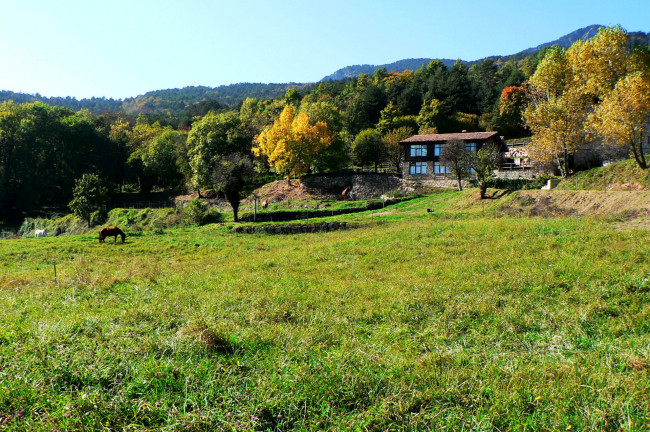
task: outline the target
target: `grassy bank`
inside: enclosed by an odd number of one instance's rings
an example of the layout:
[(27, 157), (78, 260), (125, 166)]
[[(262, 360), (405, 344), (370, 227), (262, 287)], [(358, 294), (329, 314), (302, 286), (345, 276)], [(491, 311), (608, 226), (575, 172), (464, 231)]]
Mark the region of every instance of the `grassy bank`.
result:
[[(130, 236), (125, 245), (99, 244), (94, 234), (51, 238), (6, 240), (0, 243), (0, 382), (0, 430), (433, 430), (646, 430), (650, 428), (650, 286), (648, 231), (621, 231), (605, 219), (520, 217), (495, 212), (506, 198), (477, 203), (468, 191), (443, 193), (396, 205), (388, 209), (333, 218), (355, 223), (356, 230), (294, 235), (235, 234), (225, 226), (165, 228)], [(54, 280), (53, 261), (57, 263), (57, 284)]]
[(629, 160), (613, 163), (604, 167), (594, 168), (577, 174), (561, 182), (558, 188), (568, 190), (650, 190), (650, 170), (644, 170), (638, 167), (637, 163), (632, 159)]

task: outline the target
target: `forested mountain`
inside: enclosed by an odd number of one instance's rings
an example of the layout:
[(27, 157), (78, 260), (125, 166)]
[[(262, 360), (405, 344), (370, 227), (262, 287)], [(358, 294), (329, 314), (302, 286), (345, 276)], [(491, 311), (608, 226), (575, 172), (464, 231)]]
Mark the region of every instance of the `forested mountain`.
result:
[[(70, 97), (45, 97), (38, 94), (34, 95), (3, 90), (0, 93), (0, 101), (12, 100), (17, 103), (42, 102), (52, 105), (61, 106), (74, 110), (87, 109), (95, 114), (120, 111), (135, 115), (142, 113), (152, 115), (179, 115), (201, 101), (210, 101), (227, 106), (234, 106), (249, 97), (260, 99), (273, 99), (281, 97), (290, 89), (294, 88), (304, 94), (309, 92), (316, 84), (284, 83), (271, 84), (253, 83), (239, 83), (215, 87), (195, 86), (151, 91), (141, 95), (123, 100), (101, 97), (80, 100)], [(554, 41), (539, 45), (509, 56), (492, 56), (471, 62), (461, 61), (465, 66), (469, 67), (489, 59), (500, 67), (510, 60), (517, 61), (533, 57), (543, 49), (553, 45), (568, 47), (577, 40), (584, 40), (594, 36), (601, 25), (592, 25), (572, 32)], [(414, 71), (429, 64), (433, 59), (420, 58), (418, 59), (406, 59), (383, 65), (361, 65), (347, 66), (325, 77), (321, 81), (335, 81), (353, 78), (365, 73), (372, 75), (376, 69), (385, 68), (387, 72), (402, 72), (407, 69)], [(629, 32), (631, 43), (650, 45), (650, 35), (643, 32)], [(442, 64), (449, 68), (453, 66), (455, 60), (441, 59)]]
[(86, 109), (97, 115), (107, 111), (124, 111), (129, 114), (161, 114), (168, 113), (177, 114), (202, 101), (212, 100), (224, 105), (234, 106), (249, 97), (261, 99), (273, 99), (284, 96), (288, 89), (294, 88), (300, 91), (307, 91), (314, 84), (286, 83), (272, 83), (268, 84), (256, 83), (239, 83), (214, 87), (197, 86), (151, 91), (139, 96), (120, 100), (93, 97), (79, 100), (71, 97), (45, 97), (38, 94), (33, 95), (4, 90), (0, 91), (0, 102), (12, 100), (17, 103), (44, 102), (50, 105), (66, 107), (76, 111)]
[[(383, 65), (372, 65), (368, 64), (347, 66), (338, 70), (332, 74), (325, 77), (320, 81), (334, 81), (348, 78), (352, 78), (364, 73), (371, 75), (378, 69), (383, 67), (388, 71), (402, 72), (407, 69), (414, 70), (419, 69), (422, 65), (426, 65), (436, 59), (426, 58), (420, 58), (416, 59), (406, 59)], [(455, 63), (455, 60), (449, 59), (439, 59), (445, 66), (450, 67)]]
[[(556, 45), (567, 48), (575, 42), (579, 40), (587, 40), (593, 37), (603, 25), (592, 25), (577, 30), (561, 37), (554, 41), (541, 44), (535, 47), (529, 48), (515, 54), (502, 56), (490, 56), (474, 61), (468, 61), (460, 60), (469, 67), (488, 59), (494, 60), (499, 66), (511, 60), (518, 61), (531, 56), (535, 56), (541, 51), (546, 48)], [(387, 64), (379, 65), (368, 65), (370, 64), (348, 66), (340, 69), (333, 73), (323, 78), (322, 81), (337, 80), (355, 77), (363, 73), (373, 74), (376, 69), (384, 68), (389, 72), (402, 72), (407, 69), (416, 70), (436, 59), (422, 58), (416, 59), (406, 59)], [(646, 45), (650, 44), (650, 33), (638, 32), (630, 32), (630, 42), (634, 44), (639, 44)], [(445, 66), (450, 67), (454, 64), (455, 60), (445, 59), (439, 59)]]
[(0, 102), (11, 100), (18, 103), (43, 102), (55, 106), (60, 106), (72, 109), (76, 111), (83, 109), (87, 109), (94, 113), (99, 113), (107, 111), (116, 111), (122, 109), (123, 101), (110, 98), (100, 97), (87, 98), (79, 100), (71, 97), (46, 97), (42, 96), (38, 93), (34, 95), (4, 90), (0, 90)]
[(181, 111), (196, 103), (205, 100), (213, 100), (226, 105), (236, 105), (247, 98), (272, 99), (282, 97), (289, 89), (294, 88), (301, 91), (311, 86), (310, 84), (287, 83), (278, 84), (274, 83), (267, 84), (257, 83), (240, 83), (236, 84), (225, 85), (214, 88), (202, 86), (190, 86), (181, 88), (151, 91), (137, 97), (125, 99), (121, 108), (131, 114), (146, 113), (160, 113), (169, 111), (173, 113)]

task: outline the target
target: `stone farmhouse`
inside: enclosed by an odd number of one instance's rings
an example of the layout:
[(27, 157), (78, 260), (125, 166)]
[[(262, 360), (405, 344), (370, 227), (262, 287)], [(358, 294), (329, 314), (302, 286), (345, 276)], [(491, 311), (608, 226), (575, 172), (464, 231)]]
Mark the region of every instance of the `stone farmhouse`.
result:
[(496, 132), (464, 132), (457, 133), (415, 135), (400, 142), (404, 150), (404, 161), (402, 167), (403, 177), (408, 180), (423, 180), (441, 178), (445, 178), (451, 175), (447, 166), (441, 163), (440, 156), (443, 147), (447, 142), (458, 141), (463, 142), (468, 151), (477, 151), (487, 144), (496, 144), (505, 155), (509, 149), (501, 136)]

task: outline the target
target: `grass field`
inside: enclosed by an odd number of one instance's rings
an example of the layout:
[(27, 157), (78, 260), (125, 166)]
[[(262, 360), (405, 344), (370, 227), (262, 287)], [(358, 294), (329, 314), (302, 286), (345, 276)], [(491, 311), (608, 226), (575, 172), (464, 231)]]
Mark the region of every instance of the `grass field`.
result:
[(228, 224), (148, 231), (129, 236), (126, 244), (98, 243), (95, 235), (2, 240), (0, 246), (0, 430), (272, 430), (391, 430), (544, 431), (548, 430), (639, 431), (650, 430), (650, 248), (648, 230), (622, 230), (608, 219), (568, 217), (550, 219), (499, 214), (502, 199), (478, 204), (471, 191), (439, 193), (377, 211), (334, 217), (357, 227), (344, 231), (294, 235), (234, 234)]

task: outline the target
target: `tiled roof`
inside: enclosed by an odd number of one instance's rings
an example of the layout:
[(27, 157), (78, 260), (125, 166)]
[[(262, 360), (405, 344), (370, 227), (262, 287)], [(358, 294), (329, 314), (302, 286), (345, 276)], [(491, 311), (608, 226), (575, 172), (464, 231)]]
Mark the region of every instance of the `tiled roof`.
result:
[(456, 140), (464, 141), (473, 140), (485, 140), (494, 136), (498, 137), (499, 136), (498, 132), (477, 132), (455, 133), (438, 134), (416, 135), (399, 142), (402, 143), (427, 142), (446, 142)]

